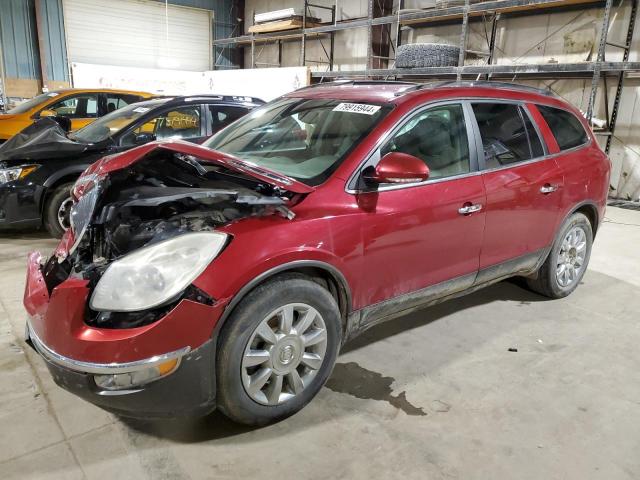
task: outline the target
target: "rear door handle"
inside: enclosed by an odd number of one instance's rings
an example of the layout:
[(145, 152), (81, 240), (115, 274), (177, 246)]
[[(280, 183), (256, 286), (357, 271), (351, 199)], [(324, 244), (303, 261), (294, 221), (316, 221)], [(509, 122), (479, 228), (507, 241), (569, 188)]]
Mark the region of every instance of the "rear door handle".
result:
[(549, 194), (554, 192), (558, 189), (558, 185), (554, 185), (550, 184), (547, 183), (540, 188), (540, 192), (543, 194)]
[(480, 204), (468, 204), (458, 209), (459, 214), (464, 215), (468, 215), (472, 213), (480, 211), (482, 209), (482, 205)]

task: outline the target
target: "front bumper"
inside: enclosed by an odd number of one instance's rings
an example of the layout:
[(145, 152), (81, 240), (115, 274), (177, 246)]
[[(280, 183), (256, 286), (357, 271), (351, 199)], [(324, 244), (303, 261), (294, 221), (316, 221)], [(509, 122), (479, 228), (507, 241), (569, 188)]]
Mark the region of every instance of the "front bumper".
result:
[(203, 416), (214, 410), (215, 406), (215, 342), (211, 339), (195, 350), (187, 353), (175, 352), (176, 358), (180, 359), (179, 365), (175, 371), (164, 377), (141, 386), (125, 390), (109, 390), (101, 389), (94, 380), (94, 374), (122, 373), (151, 366), (169, 357), (159, 356), (137, 362), (101, 364), (77, 361), (58, 354), (46, 346), (35, 334), (27, 321), (27, 342), (43, 357), (56, 384), (68, 391), (106, 410), (119, 415), (139, 418), (183, 416)]
[(40, 208), (42, 197), (44, 191), (43, 187), (30, 182), (17, 181), (0, 184), (0, 229), (31, 228), (36, 228), (40, 227), (42, 222)]
[[(41, 267), (39, 254), (35, 251), (29, 258), (24, 298), (24, 304), (29, 316), (27, 332), (33, 346), (44, 359), (57, 384), (80, 397), (108, 410), (121, 415), (139, 417), (185, 415), (204, 415), (215, 407), (215, 341), (212, 336), (217, 320), (227, 304), (223, 301), (208, 305), (184, 299), (162, 318), (151, 324), (140, 327), (124, 329), (96, 328), (85, 324), (86, 306), (90, 292), (86, 280), (70, 278), (57, 285), (49, 295)], [(142, 386), (126, 390), (108, 390), (100, 388), (95, 382), (94, 375), (108, 375), (116, 373), (125, 373), (179, 356), (180, 364), (173, 372)]]

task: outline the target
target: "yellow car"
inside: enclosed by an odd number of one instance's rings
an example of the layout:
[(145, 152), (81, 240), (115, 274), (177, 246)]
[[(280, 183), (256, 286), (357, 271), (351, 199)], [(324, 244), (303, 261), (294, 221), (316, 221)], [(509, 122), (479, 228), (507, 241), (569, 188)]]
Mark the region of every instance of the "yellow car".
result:
[(0, 116), (0, 144), (25, 128), (39, 118), (57, 116), (70, 118), (71, 123), (71, 130), (76, 130), (90, 123), (99, 117), (132, 103), (151, 97), (150, 93), (121, 90), (95, 89), (66, 89), (41, 94), (19, 105)]

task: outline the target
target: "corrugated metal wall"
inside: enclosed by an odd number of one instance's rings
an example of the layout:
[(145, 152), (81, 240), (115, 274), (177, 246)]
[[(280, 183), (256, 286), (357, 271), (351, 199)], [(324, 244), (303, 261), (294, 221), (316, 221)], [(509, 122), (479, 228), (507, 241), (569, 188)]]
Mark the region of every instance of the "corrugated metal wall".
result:
[(62, 6), (62, 0), (41, 0), (42, 12), (42, 24), (43, 34), (46, 40), (45, 45), (45, 54), (46, 60), (47, 76), (50, 80), (63, 81), (69, 81), (67, 62), (67, 55), (64, 28), (64, 22)]
[(34, 0), (0, 0), (0, 40), (2, 47), (2, 54), (4, 65), (4, 73), (7, 78), (28, 79), (36, 79), (40, 78), (38, 47), (36, 29)]

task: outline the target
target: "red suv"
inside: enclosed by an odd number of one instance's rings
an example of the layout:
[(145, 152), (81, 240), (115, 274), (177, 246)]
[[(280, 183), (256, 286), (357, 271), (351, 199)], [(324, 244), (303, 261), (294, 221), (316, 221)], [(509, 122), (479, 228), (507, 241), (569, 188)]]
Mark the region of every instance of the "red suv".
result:
[(254, 110), (200, 146), (178, 141), (148, 144), (96, 162), (80, 177), (73, 190), (72, 226), (48, 261), (31, 254), (24, 303), (28, 312), (27, 337), (44, 358), (56, 382), (69, 391), (120, 415), (151, 416), (206, 413), (217, 407), (234, 421), (261, 425), (287, 417), (308, 403), (328, 378), (342, 344), (373, 325), (513, 276), (524, 276), (533, 290), (551, 298), (565, 297), (578, 286), (588, 264), (593, 239), (604, 214), (611, 165), (579, 111), (549, 93), (515, 85), (487, 83), (448, 83), (436, 85), (349, 81), (301, 89)]

